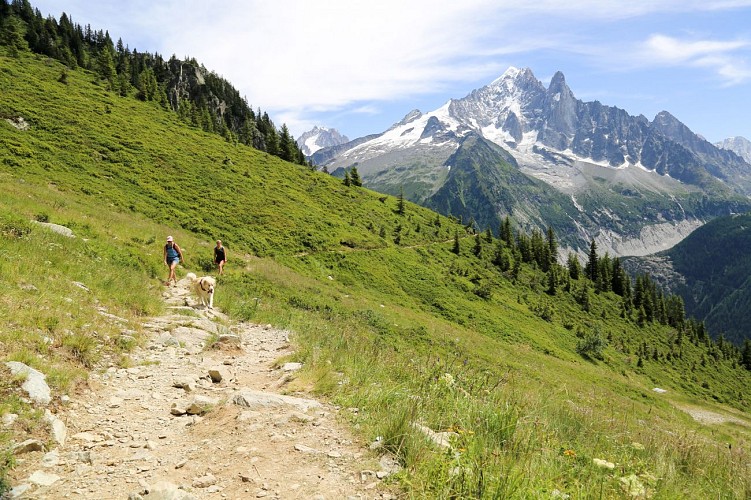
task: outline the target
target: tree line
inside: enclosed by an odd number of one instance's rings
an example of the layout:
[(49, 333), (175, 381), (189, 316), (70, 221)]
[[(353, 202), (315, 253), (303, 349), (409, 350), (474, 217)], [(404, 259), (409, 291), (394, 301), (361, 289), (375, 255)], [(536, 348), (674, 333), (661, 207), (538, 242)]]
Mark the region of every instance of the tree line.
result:
[[(278, 130), (265, 111), (254, 110), (231, 84), (193, 59), (178, 60), (174, 55), (167, 60), (157, 53), (140, 52), (130, 48), (120, 39), (114, 44), (107, 31), (92, 29), (90, 25), (82, 26), (63, 13), (58, 20), (51, 16), (44, 18), (38, 9), (33, 8), (28, 0), (0, 0), (0, 44), (6, 46), (11, 56), (16, 56), (23, 51), (29, 51), (58, 60), (71, 70), (82, 68), (95, 72), (105, 83), (108, 89), (124, 97), (133, 96), (144, 101), (153, 101), (177, 114), (186, 123), (223, 137), (229, 141), (243, 144), (279, 157), (284, 160), (302, 165), (310, 165), (285, 124)], [(66, 84), (67, 74), (65, 69), (58, 80)]]
[[(530, 234), (512, 229), (511, 219), (507, 216), (501, 223), (498, 229), (499, 238), (495, 239), (489, 227), (484, 233), (474, 231), (472, 222), (466, 229), (471, 233), (475, 232), (472, 253), (479, 258), (487, 251), (491, 261), (500, 271), (514, 280), (518, 280), (522, 263), (545, 272), (546, 293), (552, 297), (562, 292), (570, 293), (585, 311), (590, 312), (590, 294), (612, 293), (620, 298), (621, 317), (635, 323), (642, 328), (654, 323), (673, 328), (669, 351), (662, 352), (645, 344), (637, 352), (640, 364), (647, 359), (658, 360), (681, 356), (680, 346), (687, 341), (705, 350), (705, 360), (727, 361), (751, 371), (751, 342), (747, 338), (741, 347), (726, 340), (721, 333), (715, 340), (711, 337), (704, 323), (686, 315), (683, 300), (680, 296), (664, 292), (647, 274), (637, 275), (633, 280), (621, 265), (620, 259), (607, 254), (599, 255), (595, 240), (591, 242), (587, 259), (583, 266), (577, 254), (569, 253), (565, 265), (558, 264), (559, 244), (553, 229), (549, 227), (545, 233), (535, 227)], [(459, 236), (458, 231), (454, 237), (453, 253), (460, 253)]]

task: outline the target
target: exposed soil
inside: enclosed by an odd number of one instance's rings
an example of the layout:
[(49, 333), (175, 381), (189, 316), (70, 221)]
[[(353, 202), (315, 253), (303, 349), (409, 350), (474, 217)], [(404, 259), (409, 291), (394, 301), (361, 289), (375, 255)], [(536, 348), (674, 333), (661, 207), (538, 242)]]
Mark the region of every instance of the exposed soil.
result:
[(279, 397), (298, 366), (291, 363), (275, 369), (274, 361), (292, 352), (287, 332), (260, 325), (231, 323), (221, 312), (195, 306), (196, 301), (188, 295), (187, 280), (181, 280), (176, 287), (165, 288), (164, 297), (168, 307), (167, 315), (148, 319), (143, 326), (149, 342), (131, 354), (135, 366), (127, 369), (113, 367), (91, 374), (90, 388), (61, 408), (57, 415), (67, 426), (67, 440), (51, 452), (36, 451), (20, 455), (11, 476), (19, 498), (57, 499), (62, 498), (118, 499), (237, 498), (395, 498), (399, 495), (382, 480), (398, 468), (389, 457), (379, 457), (364, 444), (356, 441), (336, 419), (339, 409), (298, 394)]

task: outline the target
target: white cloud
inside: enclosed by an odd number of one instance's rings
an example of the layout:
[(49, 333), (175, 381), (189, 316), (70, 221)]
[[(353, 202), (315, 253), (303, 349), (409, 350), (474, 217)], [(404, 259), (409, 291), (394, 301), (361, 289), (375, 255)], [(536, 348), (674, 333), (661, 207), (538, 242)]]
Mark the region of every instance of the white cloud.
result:
[(746, 41), (683, 40), (665, 35), (654, 35), (640, 46), (632, 40), (611, 38), (608, 29), (640, 16), (693, 13), (751, 7), (751, 0), (566, 0), (459, 0), (276, 0), (175, 0), (119, 2), (112, 0), (40, 0), (33, 3), (46, 13), (72, 12), (75, 22), (109, 29), (114, 38), (120, 36), (131, 48), (180, 57), (191, 56), (230, 81), (253, 107), (260, 106), (293, 130), (315, 121), (306, 117), (323, 112), (367, 114), (377, 112), (376, 103), (440, 92), (455, 83), (491, 79), (505, 71), (510, 58), (547, 51), (565, 57), (574, 55), (592, 65), (611, 68), (629, 59), (633, 68), (655, 65), (686, 66), (709, 69), (729, 85), (751, 79), (742, 52), (749, 50)]
[(660, 65), (683, 66), (706, 68), (712, 71), (727, 85), (739, 84), (751, 80), (751, 68), (746, 61), (745, 56), (751, 48), (751, 41), (745, 40), (722, 41), (712, 40), (685, 40), (660, 34), (656, 34), (649, 37), (642, 45), (641, 50), (637, 52), (647, 64)]

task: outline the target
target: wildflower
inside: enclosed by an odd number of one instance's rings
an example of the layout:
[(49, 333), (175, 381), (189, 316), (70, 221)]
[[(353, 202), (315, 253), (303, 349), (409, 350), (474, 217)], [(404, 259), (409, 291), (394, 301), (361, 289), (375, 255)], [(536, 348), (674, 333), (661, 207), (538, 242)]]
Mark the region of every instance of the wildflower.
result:
[(602, 459), (594, 458), (593, 463), (599, 467), (611, 470), (615, 468), (615, 464), (612, 463)]
[(621, 487), (625, 493), (631, 497), (641, 498), (645, 497), (647, 492), (645, 487), (633, 473), (630, 476), (618, 478), (621, 484)]
[(441, 379), (445, 384), (449, 386), (453, 386), (455, 382), (454, 376), (449, 373), (444, 373), (441, 378)]
[(571, 449), (566, 449), (568, 450), (563, 451), (563, 455), (569, 457), (575, 458), (576, 457), (576, 453), (575, 451)]

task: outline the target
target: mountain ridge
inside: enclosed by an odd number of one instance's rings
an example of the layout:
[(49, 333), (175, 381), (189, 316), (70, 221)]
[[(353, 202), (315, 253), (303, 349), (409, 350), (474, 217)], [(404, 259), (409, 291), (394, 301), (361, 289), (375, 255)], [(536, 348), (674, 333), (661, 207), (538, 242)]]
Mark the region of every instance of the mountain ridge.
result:
[[(476, 133), (507, 150), (514, 158), (523, 173), (544, 181), (554, 189), (576, 199), (584, 197), (600, 197), (600, 203), (588, 206), (590, 213), (570, 209), (568, 216), (573, 220), (584, 219), (576, 241), (571, 241), (571, 249), (584, 253), (592, 238), (614, 255), (624, 255), (614, 243), (617, 239), (639, 240), (642, 228), (671, 221), (675, 222), (672, 240), (686, 232), (678, 226), (695, 226), (718, 215), (751, 209), (748, 196), (751, 191), (751, 166), (735, 153), (717, 148), (691, 131), (667, 111), (659, 112), (651, 122), (644, 116), (631, 116), (621, 108), (577, 100), (561, 71), (555, 73), (547, 89), (528, 68), (520, 69), (512, 67), (491, 83), (473, 91), (461, 99), (451, 99), (435, 110), (425, 114), (415, 109), (384, 132), (355, 140), (332, 149), (322, 149), (311, 157), (314, 164), (327, 166), (330, 171), (357, 166), (366, 186), (393, 195), (402, 185), (413, 201), (427, 205), (446, 179), (447, 161), (469, 133)], [(621, 206), (634, 206), (634, 197), (664, 197), (658, 204), (667, 205), (671, 199), (681, 206), (692, 197), (691, 192), (707, 196), (717, 208), (725, 201), (726, 209), (707, 213), (695, 209), (684, 217), (655, 212), (640, 226), (629, 223), (607, 236), (600, 228), (612, 226), (611, 222), (595, 214), (609, 212), (624, 220), (637, 221), (635, 214), (622, 211)], [(510, 213), (499, 211), (491, 205), (475, 206), (474, 220), (500, 220)], [(645, 243), (642, 250), (638, 244), (627, 246), (640, 254), (663, 249)], [(601, 183), (596, 179), (617, 178), (619, 184)], [(495, 210), (493, 218), (480, 213)], [(642, 211), (653, 203), (644, 201)]]

